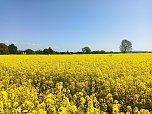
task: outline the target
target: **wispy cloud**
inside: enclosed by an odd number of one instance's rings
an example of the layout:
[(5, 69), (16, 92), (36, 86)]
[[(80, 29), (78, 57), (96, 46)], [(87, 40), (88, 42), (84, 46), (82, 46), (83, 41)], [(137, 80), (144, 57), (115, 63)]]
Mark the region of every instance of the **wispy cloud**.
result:
[(9, 43), (9, 41), (5, 40), (4, 43)]
[(34, 46), (39, 46), (41, 44), (35, 43), (31, 44)]
[(30, 46), (40, 46), (40, 44), (39, 43), (35, 43), (25, 42), (11, 41), (5, 40), (6, 41), (1, 41), (7, 44), (12, 44), (12, 43), (16, 45), (22, 45), (27, 46), (25, 45)]
[(40, 44), (39, 43), (35, 43), (25, 42), (17, 42), (19, 43), (15, 43), (19, 45), (23, 45), (34, 46), (40, 46)]

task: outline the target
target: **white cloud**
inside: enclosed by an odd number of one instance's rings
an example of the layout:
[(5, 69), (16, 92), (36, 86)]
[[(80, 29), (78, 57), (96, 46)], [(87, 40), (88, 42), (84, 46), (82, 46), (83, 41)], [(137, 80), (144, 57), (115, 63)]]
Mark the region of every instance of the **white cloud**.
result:
[(6, 40), (3, 42), (8, 43), (10, 42)]

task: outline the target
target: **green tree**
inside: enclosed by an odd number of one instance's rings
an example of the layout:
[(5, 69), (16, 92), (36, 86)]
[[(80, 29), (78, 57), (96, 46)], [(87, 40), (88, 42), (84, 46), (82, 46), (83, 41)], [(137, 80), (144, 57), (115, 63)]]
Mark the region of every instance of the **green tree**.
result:
[(122, 41), (120, 47), (120, 51), (124, 53), (131, 51), (132, 51), (132, 43), (129, 41), (125, 39), (123, 40)]
[(50, 54), (49, 49), (44, 48), (46, 49), (43, 50), (43, 54)]
[(28, 54), (34, 54), (35, 52), (31, 49), (27, 49), (24, 51)]
[(83, 47), (82, 50), (83, 53), (87, 54), (91, 53), (91, 49), (88, 47)]
[(17, 46), (13, 45), (15, 44), (10, 44), (8, 47), (10, 55), (11, 54), (16, 54), (17, 52)]
[(43, 54), (43, 51), (42, 50), (38, 50), (34, 52), (37, 54)]
[(50, 54), (54, 53), (54, 51), (50, 46), (48, 49)]
[(46, 48), (43, 50), (43, 54), (52, 54), (56, 52), (50, 47), (48, 49)]
[(8, 46), (6, 44), (2, 43), (0, 43), (0, 54), (8, 54), (9, 52)]

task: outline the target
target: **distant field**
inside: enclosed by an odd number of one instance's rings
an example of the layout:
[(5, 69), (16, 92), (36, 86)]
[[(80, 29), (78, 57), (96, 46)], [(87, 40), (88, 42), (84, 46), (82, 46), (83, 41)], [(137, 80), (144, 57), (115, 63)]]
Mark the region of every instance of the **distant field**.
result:
[(109, 54), (101, 55), (91, 55), (86, 55), (1, 55), (0, 58), (0, 113), (5, 114), (20, 114), (24, 113), (33, 114), (102, 114), (111, 113), (116, 114), (120, 113), (121, 114), (125, 113), (130, 114), (134, 113), (137, 114), (150, 114), (150, 111), (152, 111), (152, 54), (119, 54), (107, 55)]

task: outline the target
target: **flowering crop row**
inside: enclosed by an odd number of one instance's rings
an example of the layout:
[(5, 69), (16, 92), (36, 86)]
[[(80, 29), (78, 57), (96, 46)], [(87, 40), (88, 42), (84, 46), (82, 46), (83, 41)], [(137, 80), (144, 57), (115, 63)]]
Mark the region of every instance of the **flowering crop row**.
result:
[(106, 55), (1, 55), (0, 58), (0, 114), (67, 114), (131, 114), (152, 114), (152, 54), (118, 54), (110, 55)]

